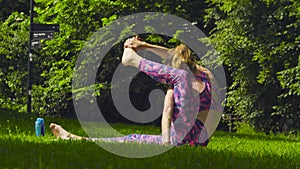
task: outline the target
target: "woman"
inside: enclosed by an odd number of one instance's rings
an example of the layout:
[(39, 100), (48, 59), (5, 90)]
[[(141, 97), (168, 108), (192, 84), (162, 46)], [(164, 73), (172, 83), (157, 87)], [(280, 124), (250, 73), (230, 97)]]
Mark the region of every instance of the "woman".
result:
[[(204, 125), (212, 102), (211, 93), (211, 82), (214, 78), (208, 70), (200, 66), (196, 65), (192, 58), (191, 52), (186, 46), (182, 44), (172, 49), (170, 49), (140, 41), (137, 37), (126, 40), (124, 47), (124, 51), (122, 60), (122, 64), (126, 66), (132, 66), (137, 68), (152, 78), (162, 83), (169, 84), (170, 87), (166, 94), (162, 119), (162, 135), (132, 134), (124, 137), (110, 138), (103, 138), (99, 139), (95, 138), (85, 138), (71, 134), (64, 130), (59, 125), (51, 124), (50, 127), (55, 135), (64, 139), (66, 138), (79, 139), (95, 140), (116, 141), (121, 142), (130, 141), (143, 143), (164, 144), (181, 145), (185, 144), (206, 146), (208, 143), (208, 136)], [(145, 49), (154, 53), (165, 59), (166, 65), (157, 63), (144, 59), (136, 53), (136, 50), (141, 50)], [(193, 91), (198, 91), (196, 96)], [(193, 72), (188, 73), (189, 69)]]

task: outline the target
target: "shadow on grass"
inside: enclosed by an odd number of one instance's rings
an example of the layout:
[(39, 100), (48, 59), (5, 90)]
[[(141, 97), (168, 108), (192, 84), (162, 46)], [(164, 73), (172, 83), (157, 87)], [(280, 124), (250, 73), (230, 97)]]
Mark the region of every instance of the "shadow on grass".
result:
[(216, 137), (234, 137), (242, 139), (253, 140), (257, 140), (272, 141), (276, 141), (293, 142), (299, 142), (300, 140), (300, 138), (298, 137), (293, 136), (289, 137), (281, 135), (275, 135), (277, 136), (271, 135), (267, 135), (263, 133), (248, 134), (246, 133), (235, 133), (221, 132), (217, 132), (213, 135)]

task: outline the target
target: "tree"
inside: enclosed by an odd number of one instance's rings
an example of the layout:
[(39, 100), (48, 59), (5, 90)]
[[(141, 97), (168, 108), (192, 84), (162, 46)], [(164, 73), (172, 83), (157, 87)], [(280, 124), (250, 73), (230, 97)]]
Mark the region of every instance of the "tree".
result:
[(1, 25), (0, 30), (0, 86), (1, 89), (0, 94), (0, 103), (2, 107), (14, 109), (21, 111), (25, 111), (26, 109), (25, 105), (26, 101), (26, 86), (27, 64), (27, 59), (28, 39), (28, 31), (29, 21), (28, 17), (24, 13), (14, 12), (4, 22), (0, 21)]
[(210, 38), (211, 42), (220, 55), (220, 58), (228, 68), (232, 80), (228, 89), (226, 105), (230, 111), (240, 115), (258, 129), (262, 130), (266, 132), (299, 129), (300, 111), (299, 103), (296, 102), (299, 98), (299, 23), (299, 2), (294, 0), (274, 1), (231, 1), (220, 1), (210, 0), (212, 7), (207, 10), (208, 14), (206, 20), (209, 25), (214, 24), (215, 26), (211, 33)]
[(0, 0), (0, 19), (1, 21), (5, 21), (13, 12), (22, 12), (28, 15), (29, 13), (29, 1), (23, 0), (17, 0), (13, 1), (9, 0)]

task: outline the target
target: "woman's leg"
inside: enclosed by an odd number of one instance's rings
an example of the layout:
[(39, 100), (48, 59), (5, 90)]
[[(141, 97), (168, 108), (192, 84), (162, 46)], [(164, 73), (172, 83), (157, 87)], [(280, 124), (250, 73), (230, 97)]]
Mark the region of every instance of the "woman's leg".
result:
[(125, 48), (123, 52), (122, 60), (122, 64), (125, 66), (132, 66), (138, 68), (139, 65), (141, 60), (142, 60), (142, 56), (141, 58), (133, 49), (129, 48)]
[(73, 134), (67, 131), (59, 125), (52, 123), (50, 125), (50, 129), (51, 129), (53, 134), (58, 138), (65, 140), (84, 140), (99, 141), (118, 142), (133, 142), (149, 144), (162, 144), (162, 137), (161, 135), (157, 135), (137, 134), (132, 134), (125, 136), (121, 137), (105, 138), (91, 138), (79, 136)]
[(120, 143), (127, 142), (132, 142), (148, 144), (158, 144), (162, 145), (162, 137), (161, 135), (157, 135), (139, 134), (130, 134), (122, 137), (104, 138), (89, 138), (86, 140), (99, 141), (116, 142), (122, 142)]
[(141, 58), (134, 50), (130, 49), (125, 49), (123, 54), (122, 63), (127, 66), (131, 66), (135, 67), (157, 81), (162, 83), (167, 84), (173, 85), (174, 91), (174, 97), (175, 109), (178, 110), (173, 113), (172, 118), (173, 123), (174, 121), (174, 126), (176, 139), (178, 143), (181, 142), (192, 127), (196, 119), (197, 114), (199, 109), (199, 93), (193, 90), (192, 85), (192, 81), (195, 80), (194, 75), (184, 70), (174, 68), (158, 63)]
[(65, 140), (83, 140), (100, 141), (119, 142), (133, 142), (149, 144), (162, 144), (162, 137), (161, 135), (157, 135), (137, 134), (132, 134), (125, 136), (121, 137), (105, 138), (91, 138), (79, 136), (73, 134), (67, 131), (59, 125), (57, 124), (51, 123), (50, 125), (50, 129), (51, 129), (53, 134), (58, 138)]

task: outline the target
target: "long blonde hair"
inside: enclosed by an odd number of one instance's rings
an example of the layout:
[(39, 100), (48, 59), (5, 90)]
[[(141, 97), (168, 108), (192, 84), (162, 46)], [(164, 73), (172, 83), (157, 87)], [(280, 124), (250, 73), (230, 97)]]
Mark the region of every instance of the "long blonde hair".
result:
[(190, 49), (184, 44), (181, 44), (176, 47), (169, 50), (168, 52), (169, 54), (165, 62), (166, 64), (175, 68), (185, 69), (186, 70), (190, 69), (193, 73), (196, 69), (196, 64), (192, 57), (192, 53)]

